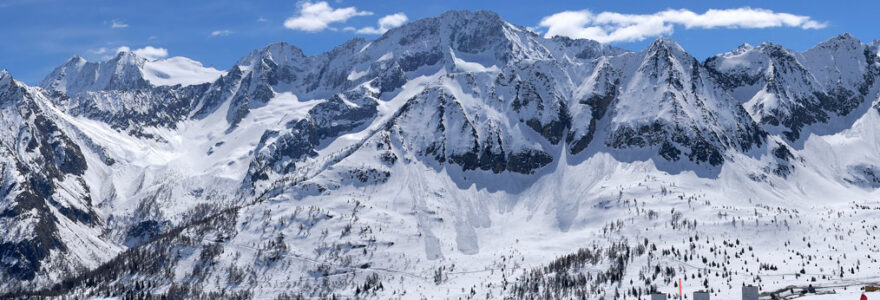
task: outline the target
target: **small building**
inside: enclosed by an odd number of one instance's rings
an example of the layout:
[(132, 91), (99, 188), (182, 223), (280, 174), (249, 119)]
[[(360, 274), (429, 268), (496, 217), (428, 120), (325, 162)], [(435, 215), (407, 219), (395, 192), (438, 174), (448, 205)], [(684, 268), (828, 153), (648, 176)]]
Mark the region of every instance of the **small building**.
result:
[(704, 291), (698, 291), (693, 293), (693, 300), (710, 300), (710, 295), (708, 292)]
[(655, 293), (653, 295), (652, 293), (650, 299), (653, 300), (666, 300), (666, 296), (665, 294)]
[(758, 287), (749, 285), (747, 286), (743, 286), (742, 289), (742, 299), (745, 300), (758, 300), (759, 294), (759, 292)]

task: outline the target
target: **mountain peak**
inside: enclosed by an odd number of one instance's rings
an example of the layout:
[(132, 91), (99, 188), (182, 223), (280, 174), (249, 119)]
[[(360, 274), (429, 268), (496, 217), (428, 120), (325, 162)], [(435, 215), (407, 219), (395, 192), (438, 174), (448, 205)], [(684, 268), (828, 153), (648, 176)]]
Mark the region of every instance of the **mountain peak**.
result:
[(100, 62), (89, 62), (79, 56), (72, 57), (64, 64), (58, 67), (38, 84), (48, 90), (57, 90), (72, 95), (85, 91), (113, 90), (122, 89), (133, 89), (148, 86), (141, 71), (147, 59), (129, 51), (120, 51), (117, 55), (109, 60)]
[(477, 11), (467, 10), (452, 10), (444, 13), (437, 17), (420, 19), (403, 25), (388, 31), (383, 37), (398, 31), (407, 32), (429, 32), (436, 33), (438, 29), (446, 27), (457, 33), (463, 33), (459, 31), (481, 31), (479, 32), (492, 31), (496, 28), (500, 28), (508, 23), (502, 19), (499, 15), (491, 11), (481, 10)]
[(648, 46), (643, 52), (647, 54), (647, 57), (652, 57), (665, 53), (677, 60), (681, 61), (686, 60), (693, 57), (688, 53), (675, 41), (669, 38), (665, 37), (659, 37)]
[(842, 47), (851, 49), (860, 48), (863, 44), (860, 40), (856, 38), (849, 33), (842, 33), (820, 43), (810, 49), (821, 48), (838, 48)]
[(677, 53), (685, 53), (686, 51), (675, 41), (667, 37), (660, 36), (651, 43), (647, 49), (651, 52), (654, 52), (660, 49), (665, 49)]
[(854, 40), (858, 41), (858, 39), (856, 38), (848, 32), (844, 32), (844, 33), (838, 35), (832, 38), (833, 41), (833, 39), (842, 40)]
[(16, 93), (17, 86), (15, 81), (12, 75), (5, 69), (0, 70), (0, 101), (4, 106), (8, 103), (17, 101), (18, 97), (14, 96), (17, 92)]
[(272, 43), (266, 46), (260, 51), (271, 54), (274, 53), (279, 53), (283, 52), (291, 54), (298, 56), (306, 56), (301, 49), (284, 41)]
[(651, 46), (657, 45), (670, 46), (679, 46), (677, 42), (674, 40), (668, 37), (664, 36), (659, 36), (652, 42)]
[(69, 64), (79, 64), (86, 63), (87, 61), (86, 59), (79, 55), (75, 55), (69, 59), (68, 60), (66, 63)]
[(488, 20), (492, 21), (505, 22), (498, 14), (492, 11), (484, 10), (479, 10), (475, 11), (471, 10), (452, 10), (441, 14), (438, 18), (442, 20)]
[(755, 47), (748, 43), (743, 43), (731, 52), (733, 54), (739, 54), (747, 52), (754, 49)]
[(119, 51), (115, 57), (106, 62), (121, 65), (141, 65), (149, 59), (142, 57), (131, 51)]
[(764, 42), (755, 48), (772, 57), (778, 57), (782, 56), (787, 57), (794, 57), (794, 51), (786, 48), (781, 45), (770, 42)]
[(250, 54), (244, 57), (236, 63), (237, 66), (244, 67), (248, 67), (253, 66), (260, 61), (266, 59), (281, 64), (286, 64), (298, 60), (306, 58), (306, 56), (301, 49), (286, 42), (282, 41), (270, 44), (260, 49), (253, 50)]
[(4, 87), (12, 83), (13, 79), (9, 72), (5, 69), (1, 70), (0, 71), (0, 87)]
[[(512, 58), (538, 57), (544, 55), (545, 48), (536, 49), (526, 46), (530, 38), (540, 38), (532, 33), (512, 25), (493, 12), (486, 11), (455, 10), (446, 12), (439, 16), (420, 19), (390, 30), (377, 39), (371, 42), (370, 49), (381, 49), (400, 48), (403, 52), (418, 53), (432, 53), (431, 55), (444, 56), (451, 49), (457, 56), (480, 55), (484, 66), (497, 65), (504, 65)], [(373, 50), (381, 53), (377, 55), (382, 55), (388, 51), (380, 50)]]

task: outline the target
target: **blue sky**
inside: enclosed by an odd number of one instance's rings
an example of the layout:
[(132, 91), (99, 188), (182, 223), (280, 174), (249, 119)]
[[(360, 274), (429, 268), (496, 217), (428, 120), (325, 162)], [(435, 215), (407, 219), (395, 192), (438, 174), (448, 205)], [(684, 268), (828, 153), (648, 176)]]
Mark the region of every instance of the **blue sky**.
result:
[[(838, 33), (849, 32), (865, 42), (880, 38), (880, 28), (875, 22), (880, 6), (876, 1), (673, 1), (490, 1), (486, 0), (408, 1), (389, 0), (375, 1), (329, 0), (323, 4), (318, 1), (167, 0), (137, 1), (84, 0), (0, 0), (0, 28), (4, 28), (0, 45), (0, 68), (8, 69), (17, 79), (33, 84), (73, 55), (81, 55), (90, 60), (99, 60), (113, 54), (122, 46), (138, 50), (150, 45), (155, 56), (185, 56), (225, 70), (252, 50), (273, 42), (285, 41), (301, 48), (308, 54), (322, 53), (356, 36), (372, 39), (378, 37), (377, 33), (402, 23), (456, 9), (486, 9), (495, 11), (509, 22), (534, 28), (539, 32), (576, 36), (596, 36), (596, 31), (583, 28), (598, 26), (605, 30), (598, 33), (610, 44), (634, 50), (641, 49), (656, 37), (657, 32), (674, 39), (699, 59), (730, 50), (745, 42), (756, 44), (769, 40), (795, 50), (803, 50)], [(634, 24), (637, 33), (614, 30)], [(711, 9), (721, 10), (722, 14), (701, 16)]]

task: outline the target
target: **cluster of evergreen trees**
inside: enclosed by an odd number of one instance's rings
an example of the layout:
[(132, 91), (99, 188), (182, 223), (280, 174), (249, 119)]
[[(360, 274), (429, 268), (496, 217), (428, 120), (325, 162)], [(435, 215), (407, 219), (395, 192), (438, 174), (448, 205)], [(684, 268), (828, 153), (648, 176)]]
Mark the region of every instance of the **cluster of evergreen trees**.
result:
[[(636, 257), (644, 255), (646, 251), (645, 245), (638, 244), (632, 247), (626, 240), (621, 240), (604, 247), (594, 246), (587, 248), (582, 248), (574, 253), (560, 257), (542, 267), (535, 268), (525, 274), (515, 281), (508, 297), (513, 299), (593, 299), (600, 295), (609, 296), (616, 298), (630, 293), (634, 296), (640, 296), (648, 293), (653, 287), (636, 289), (633, 291), (607, 290), (607, 287), (619, 284), (624, 278), (628, 264)], [(607, 265), (603, 270), (593, 269), (601, 265)]]

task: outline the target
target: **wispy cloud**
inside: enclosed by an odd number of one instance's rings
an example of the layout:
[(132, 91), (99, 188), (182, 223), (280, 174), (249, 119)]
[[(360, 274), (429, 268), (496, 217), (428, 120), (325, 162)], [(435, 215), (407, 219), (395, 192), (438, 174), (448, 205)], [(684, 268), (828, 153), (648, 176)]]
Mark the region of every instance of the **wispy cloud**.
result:
[(101, 48), (89, 50), (92, 54), (100, 55), (108, 52), (108, 49), (105, 47), (101, 47)]
[(574, 11), (565, 11), (551, 15), (542, 19), (539, 26), (547, 29), (544, 37), (561, 36), (592, 39), (603, 43), (635, 41), (643, 40), (649, 37), (672, 34), (676, 25), (689, 29), (736, 28), (754, 28), (791, 27), (805, 29), (819, 29), (827, 27), (827, 23), (817, 21), (807, 16), (776, 12), (766, 9), (745, 7), (733, 9), (710, 9), (701, 14), (685, 9), (670, 9), (651, 14), (623, 14), (615, 12), (603, 12), (596, 14), (588, 10)]
[(408, 21), (408, 17), (403, 13), (397, 13), (395, 14), (391, 14), (379, 19), (378, 24), (378, 28), (372, 26), (356, 29), (353, 27), (347, 27), (343, 30), (350, 31), (354, 31), (361, 34), (383, 34), (389, 30), (393, 28), (398, 27), (404, 24)]
[(213, 37), (220, 36), (226, 36), (230, 35), (234, 33), (233, 31), (226, 29), (222, 29), (224, 30), (218, 30), (212, 31), (210, 35)]
[(284, 23), (284, 27), (294, 30), (299, 30), (309, 32), (318, 32), (326, 29), (333, 23), (344, 22), (353, 17), (371, 15), (374, 13), (367, 11), (359, 11), (356, 7), (332, 8), (328, 3), (323, 1), (314, 3), (306, 1), (299, 5), (300, 10), (298, 15), (286, 19)]
[(119, 20), (113, 20), (111, 23), (111, 28), (116, 29), (120, 29), (129, 27), (129, 25)]
[(133, 50), (126, 46), (121, 47), (117, 48), (117, 53), (122, 52), (132, 52), (137, 55), (145, 58), (151, 60), (155, 60), (167, 57), (168, 53), (167, 49), (148, 46), (141, 48)]

